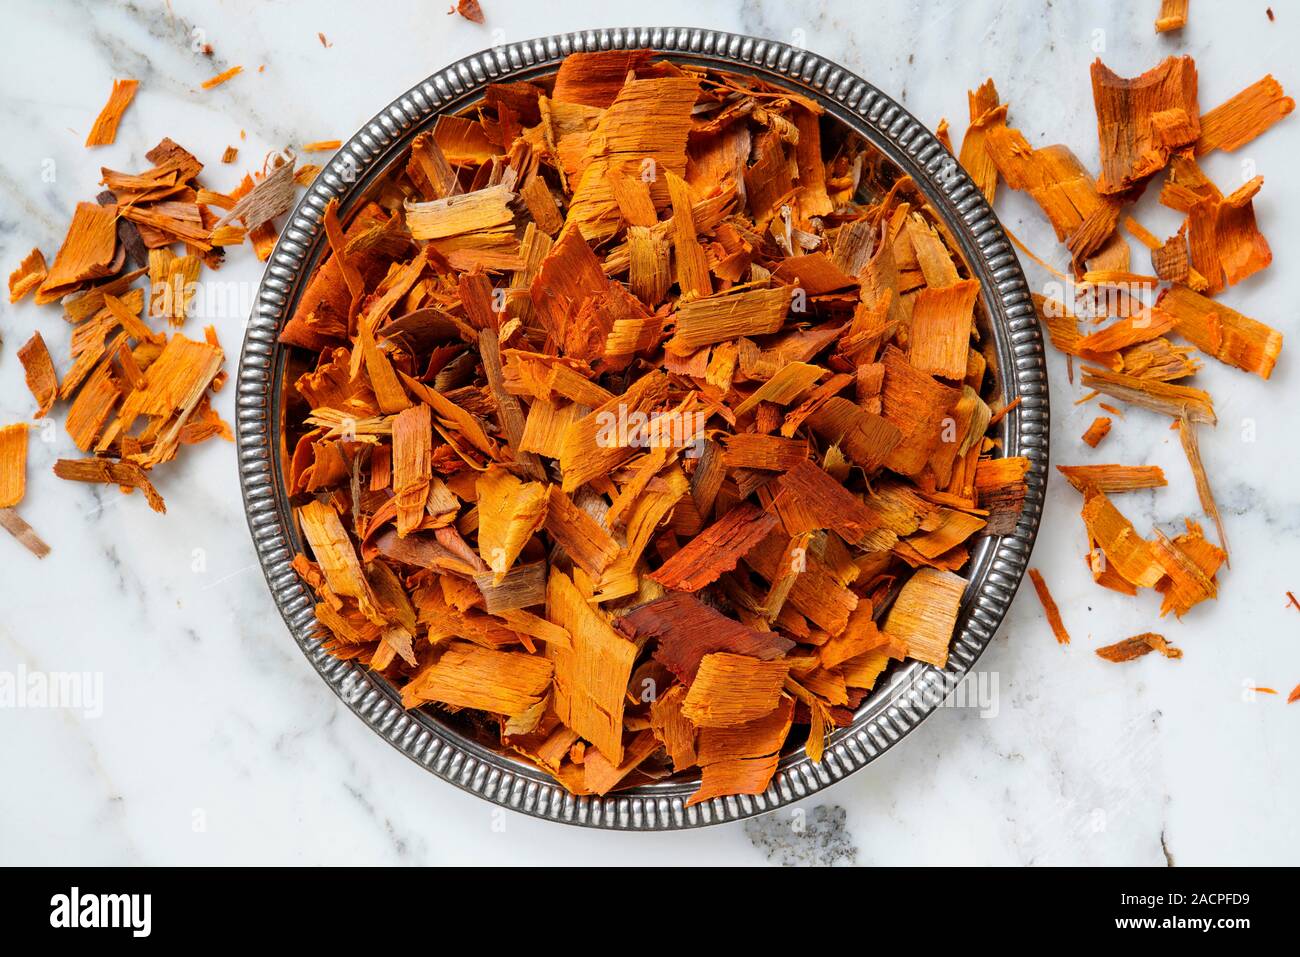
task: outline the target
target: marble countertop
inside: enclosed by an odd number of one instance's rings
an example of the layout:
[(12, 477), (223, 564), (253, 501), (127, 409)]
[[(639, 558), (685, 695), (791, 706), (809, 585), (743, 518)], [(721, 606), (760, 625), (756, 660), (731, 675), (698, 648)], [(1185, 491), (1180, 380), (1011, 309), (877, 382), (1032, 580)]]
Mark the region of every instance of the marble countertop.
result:
[[(1156, 595), (1129, 600), (1091, 583), (1077, 493), (1053, 480), (1033, 562), (1050, 581), (1075, 642), (1058, 647), (1028, 586), (978, 666), (995, 695), (988, 707), (945, 707), (868, 769), (794, 807), (752, 821), (686, 833), (644, 834), (583, 832), (504, 811), (441, 782), (383, 743), (333, 696), (287, 636), (256, 564), (241, 509), (232, 445), (209, 441), (155, 472), (169, 514), (154, 515), (138, 495), (54, 480), (50, 463), (75, 451), (60, 428), (33, 431), (24, 516), (54, 548), (42, 563), (1, 538), (0, 673), (91, 673), (100, 692), (86, 709), (1, 708), (0, 863), (179, 863), (1100, 864), (1294, 863), (1300, 855), (1295, 796), (1300, 790), (1300, 707), (1284, 700), (1300, 679), (1300, 609), (1287, 607), (1286, 590), (1300, 591), (1300, 447), (1291, 417), (1298, 396), (1295, 364), (1286, 350), (1269, 383), (1211, 362), (1197, 380), (1214, 394), (1221, 422), (1201, 443), (1232, 547), (1232, 568), (1220, 573), (1221, 596), (1179, 620), (1159, 620)], [(483, 0), (486, 25), (443, 14), (448, 0), (367, 4), (239, 0), (13, 1), (0, 42), (0, 262), (7, 273), (35, 243), (52, 255), (76, 201), (93, 197), (100, 167), (143, 169), (143, 153), (166, 134), (209, 161), (205, 182), (227, 190), (271, 148), (348, 136), (384, 103), (442, 65), (492, 44), (594, 26), (674, 24), (718, 28), (803, 44), (871, 80), (932, 125), (947, 116), (960, 142), (968, 90), (990, 75), (1033, 145), (1066, 142), (1095, 170), (1098, 150), (1087, 68), (1096, 55), (1129, 76), (1178, 51), (1197, 57), (1202, 107), (1211, 107), (1268, 71), (1299, 91), (1300, 6), (1275, 2), (1276, 23), (1266, 19), (1265, 4), (1192, 4), (1191, 24), (1179, 35), (1154, 35), (1155, 0), (1131, 3), (971, 0), (878, 3), (747, 0), (577, 3)], [(1177, 438), (1156, 415), (1133, 409), (1095, 452), (1078, 439), (1095, 414), (1052, 353), (1053, 463), (1156, 463), (1168, 472), (1169, 488), (1128, 495), (1121, 504), (1141, 531), (1203, 517)], [(1300, 251), (1300, 177), (1292, 175), (1300, 122), (1293, 118), (1236, 154), (1207, 157), (1208, 173), (1230, 188), (1258, 170), (1267, 179), (1255, 207), (1276, 264), (1227, 292), (1227, 303), (1293, 335), (1296, 306), (1284, 279)], [(38, 327), (61, 356), (69, 333), (57, 310), (0, 306), (0, 423), (22, 420), (32, 411), (14, 350)], [(113, 147), (87, 151), (81, 143), (115, 76), (142, 82)], [(1026, 197), (1002, 191), (998, 213), (1027, 245), (1062, 262), (1047, 223)], [(1144, 630), (1161, 630), (1186, 656), (1108, 665), (1092, 649)], [(248, 302), (262, 268), (245, 249), (219, 273)], [(244, 323), (238, 303), (212, 315), (233, 366)], [(1172, 233), (1177, 221), (1147, 198), (1138, 215), (1158, 234)], [(198, 84), (235, 63), (245, 74), (210, 92)], [(216, 162), (227, 143), (241, 148), (236, 165)], [(232, 389), (216, 405), (231, 420)], [(1036, 290), (1051, 277), (1027, 266)]]

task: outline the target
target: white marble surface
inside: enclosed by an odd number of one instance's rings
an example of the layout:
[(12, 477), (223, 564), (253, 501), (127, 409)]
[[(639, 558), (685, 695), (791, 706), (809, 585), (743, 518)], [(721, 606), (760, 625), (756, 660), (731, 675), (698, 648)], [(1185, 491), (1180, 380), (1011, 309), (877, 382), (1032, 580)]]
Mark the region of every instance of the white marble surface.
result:
[[(1300, 789), (1300, 705), (1243, 692), (1255, 684), (1286, 691), (1300, 681), (1300, 610), (1285, 608), (1285, 589), (1300, 590), (1300, 451), (1291, 417), (1298, 393), (1294, 359), (1285, 351), (1271, 383), (1211, 364), (1199, 378), (1215, 394), (1222, 422), (1202, 443), (1235, 552), (1219, 598), (1179, 621), (1159, 621), (1153, 596), (1127, 600), (1091, 584), (1076, 493), (1054, 481), (1034, 561), (1051, 581), (1075, 643), (1058, 648), (1031, 591), (1024, 589), (980, 667), (998, 680), (997, 715), (946, 707), (872, 767), (788, 812), (694, 833), (648, 835), (583, 832), (505, 812), (440, 782), (385, 745), (329, 693), (287, 636), (256, 567), (242, 516), (231, 445), (207, 443), (156, 474), (170, 514), (156, 517), (137, 496), (54, 480), (49, 464), (74, 450), (61, 431), (33, 441), (25, 515), (55, 549), (42, 563), (1, 539), (0, 669), (102, 674), (102, 714), (34, 708), (0, 710), (0, 863), (1032, 863), (1296, 863), (1300, 848), (1294, 805)], [(210, 161), (206, 182), (223, 190), (270, 148), (347, 136), (386, 101), (441, 65), (493, 43), (594, 26), (684, 23), (800, 42), (870, 79), (932, 124), (945, 115), (963, 131), (967, 90), (991, 74), (1032, 143), (1068, 142), (1094, 170), (1098, 152), (1086, 69), (1101, 41), (1108, 65), (1132, 75), (1171, 51), (1196, 54), (1206, 109), (1269, 70), (1295, 93), (1300, 4), (1273, 0), (1277, 22), (1265, 19), (1265, 4), (1192, 4), (1192, 24), (1180, 35), (1158, 38), (1151, 29), (1157, 3), (999, 2), (765, 2), (549, 3), (485, 0), (486, 26), (443, 15), (447, 0), (385, 3), (10, 0), (0, 41), (0, 260), (7, 273), (34, 243), (53, 254), (76, 200), (93, 197), (99, 165), (143, 169), (143, 152), (167, 134)], [(1227, 302), (1293, 335), (1295, 300), (1287, 281), (1300, 249), (1300, 178), (1292, 173), (1300, 126), (1294, 118), (1235, 156), (1210, 156), (1207, 167), (1221, 185), (1236, 185), (1247, 159), (1267, 178), (1256, 208), (1276, 265), (1228, 292)], [(1082, 393), (1052, 354), (1053, 462), (1156, 462), (1169, 472), (1170, 488), (1128, 496), (1122, 505), (1144, 531), (1153, 521), (1168, 529), (1200, 508), (1176, 439), (1154, 415), (1133, 410), (1095, 453), (1077, 441), (1096, 410), (1071, 405)], [(55, 310), (1, 306), (0, 423), (31, 414), (14, 350), (38, 327), (62, 356), (69, 331)], [(1091, 654), (1095, 646), (1155, 627), (1186, 651), (1184, 660), (1108, 665)], [(115, 76), (142, 81), (114, 146), (90, 152), (80, 145)], [(998, 210), (1023, 240), (1061, 261), (1042, 216), (1022, 196), (1002, 195)], [(213, 317), (234, 363), (243, 319), (230, 309)], [(244, 253), (219, 274), (251, 289), (261, 267)], [(246, 74), (208, 93), (198, 83), (234, 63)], [(1142, 219), (1163, 236), (1176, 222), (1146, 201)], [(227, 142), (242, 148), (233, 168), (215, 162)], [(193, 51), (195, 37), (214, 46), (211, 59)], [(230, 418), (230, 389), (217, 405)]]

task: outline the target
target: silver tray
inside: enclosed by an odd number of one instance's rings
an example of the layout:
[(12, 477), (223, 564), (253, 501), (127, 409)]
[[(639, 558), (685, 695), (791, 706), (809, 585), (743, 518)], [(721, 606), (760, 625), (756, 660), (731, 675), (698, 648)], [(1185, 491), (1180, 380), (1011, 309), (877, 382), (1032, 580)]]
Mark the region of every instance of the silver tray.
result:
[[(638, 830), (689, 828), (741, 819), (784, 806), (820, 790), (868, 764), (914, 729), (967, 673), (994, 636), (1022, 579), (1041, 517), (1047, 467), (1049, 410), (1042, 339), (1025, 279), (1006, 235), (975, 185), (930, 132), (890, 97), (831, 61), (784, 43), (688, 27), (589, 30), (505, 45), (467, 57), (431, 76), (395, 100), (345, 143), (297, 204), (273, 252), (256, 297), (238, 368), (236, 434), (242, 493), (252, 537), (272, 595), (294, 639), (324, 680), (357, 715), (395, 748), (443, 779), (497, 804), (541, 818), (591, 827)], [(974, 276), (980, 280), (996, 359), (991, 365), (1004, 401), (1022, 400), (1000, 423), (1004, 453), (1029, 457), (1028, 496), (1014, 534), (983, 539), (972, 553), (967, 589), (946, 669), (913, 662), (893, 668), (887, 683), (864, 702), (851, 725), (830, 734), (822, 761), (814, 764), (799, 747), (784, 754), (769, 788), (762, 795), (719, 798), (684, 808), (698, 781), (671, 779), (598, 798), (574, 797), (534, 766), (482, 743), (431, 710), (404, 711), (392, 686), (357, 664), (336, 660), (321, 649), (311, 595), (289, 566), (300, 546), (281, 475), (281, 391), (289, 351), (275, 342), (326, 242), (320, 216), (329, 199), (337, 197), (344, 217), (368, 188), (442, 112), (458, 112), (481, 98), (487, 83), (543, 77), (574, 51), (651, 48), (669, 59), (745, 73), (794, 88), (822, 104), (829, 115), (851, 127), (914, 179), (956, 236)]]

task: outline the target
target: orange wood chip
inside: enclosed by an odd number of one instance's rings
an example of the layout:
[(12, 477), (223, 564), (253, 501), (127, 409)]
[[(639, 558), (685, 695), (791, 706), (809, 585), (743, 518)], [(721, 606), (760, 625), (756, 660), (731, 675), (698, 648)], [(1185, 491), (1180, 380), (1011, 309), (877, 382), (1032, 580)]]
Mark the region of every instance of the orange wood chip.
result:
[(1195, 143), (1200, 134), (1200, 115), (1197, 100), (1197, 73), (1192, 57), (1168, 57), (1156, 67), (1133, 79), (1120, 78), (1097, 59), (1092, 66), (1092, 85), (1097, 116), (1102, 161), (1098, 189), (1103, 194), (1123, 193), (1165, 167), (1173, 150)]
[(79, 203), (65, 238), (45, 279), (37, 290), (37, 302), (47, 302), (87, 280), (102, 278), (109, 275), (117, 246), (116, 220), (117, 208), (111, 205), (103, 206), (93, 203)]
[(1129, 466), (1109, 464), (1086, 466), (1056, 466), (1058, 470), (1076, 490), (1086, 493), (1090, 487), (1105, 493), (1112, 493), (1167, 486), (1163, 470), (1157, 466)]
[(1178, 385), (1154, 379), (1128, 375), (1094, 367), (1083, 367), (1081, 381), (1084, 387), (1094, 389), (1125, 402), (1165, 414), (1175, 418), (1185, 415), (1193, 422), (1215, 424), (1217, 420), (1209, 393), (1193, 387)]
[(47, 278), (48, 272), (45, 259), (39, 248), (33, 248), (18, 267), (9, 275), (9, 302), (14, 303), (19, 301), (29, 292), (39, 287)]
[(1096, 183), (1076, 155), (1065, 146), (1055, 145), (1039, 149), (1033, 149), (1019, 130), (1004, 126), (995, 126), (986, 133), (985, 149), (1009, 188), (1028, 192), (1052, 224), (1058, 240), (1066, 243), (1076, 261), (1081, 261), (1099, 249), (1114, 230), (1119, 214), (1119, 204), (1099, 194)]
[(995, 200), (998, 170), (985, 147), (985, 140), (990, 129), (1005, 126), (1007, 115), (1007, 105), (999, 103), (999, 97), (993, 82), (990, 78), (976, 90), (968, 92), (969, 117), (970, 123), (962, 143), (959, 160), (991, 205)]
[(221, 85), (243, 72), (243, 65), (237, 65), (231, 67), (224, 71), (211, 77), (200, 84), (203, 89), (211, 89)]
[(1125, 581), (1136, 587), (1155, 587), (1165, 572), (1154, 554), (1151, 544), (1137, 535), (1132, 525), (1109, 500), (1105, 493), (1094, 489), (1086, 496), (1083, 511), (1083, 519), (1091, 540), (1103, 553), (1108, 567)]
[(1232, 152), (1254, 139), (1294, 110), (1296, 102), (1290, 97), (1285, 95), (1281, 86), (1270, 73), (1222, 104), (1201, 116), (1201, 132), (1195, 144), (1195, 152), (1199, 156), (1217, 149)]
[(1161, 0), (1161, 6), (1155, 24), (1155, 32), (1160, 33), (1170, 32), (1180, 30), (1186, 25), (1188, 17), (1189, 0)]
[(452, 641), (437, 659), (418, 672), (403, 689), (403, 706), (410, 708), (429, 701), (465, 708), (472, 708), (513, 717), (521, 716), (539, 704), (550, 685), (554, 669), (552, 663), (545, 658), (527, 654), (483, 648), (468, 642)]
[(1176, 659), (1182, 657), (1182, 651), (1170, 645), (1163, 636), (1153, 633), (1143, 633), (1113, 644), (1096, 649), (1096, 654), (1105, 660), (1118, 663), (1133, 660), (1157, 650), (1167, 658)]
[(138, 81), (131, 79), (115, 79), (113, 84), (109, 99), (94, 122), (85, 142), (87, 148), (114, 144), (119, 123), (125, 111), (132, 101), (139, 85)]
[(700, 788), (684, 802), (689, 807), (715, 797), (734, 794), (761, 794), (767, 789), (779, 761), (781, 744), (788, 735), (793, 721), (794, 703), (792, 698), (783, 697), (770, 714), (735, 727), (705, 728), (700, 730), (697, 760), (702, 769)]
[(548, 584), (547, 607), (552, 619), (572, 636), (572, 647), (567, 648), (554, 644), (547, 645), (547, 654), (555, 665), (554, 707), (561, 721), (595, 746), (610, 762), (621, 763), (623, 750), (622, 733), (626, 691), (638, 647), (615, 631), (604, 617), (592, 607), (566, 574), (553, 569)]
[(940, 668), (946, 667), (949, 647), (966, 585), (965, 578), (948, 571), (927, 567), (919, 569), (904, 585), (886, 619), (884, 631), (906, 643), (907, 655)]
[(93, 458), (70, 460), (60, 460), (56, 462), (53, 471), (56, 476), (65, 480), (117, 485), (126, 488), (137, 488), (142, 491), (151, 508), (156, 512), (165, 513), (166, 509), (163, 501), (141, 467), (133, 462)]
[(1156, 309), (1172, 317), (1174, 329), (1203, 352), (1221, 361), (1268, 379), (1282, 348), (1282, 333), (1184, 287), (1175, 285), (1163, 291), (1157, 301)]
[(682, 715), (700, 728), (728, 728), (765, 717), (777, 707), (791, 665), (787, 659), (766, 660), (717, 651), (704, 656), (682, 704)]
[(475, 23), (481, 24), (485, 22), (480, 3), (476, 0), (457, 0), (455, 11), (465, 19)]
[(26, 468), (28, 441), (28, 428), (25, 422), (0, 427), (0, 509), (10, 509), (20, 503), (24, 498), (26, 489)]
[(1030, 568), (1028, 574), (1039, 599), (1043, 607), (1050, 627), (1059, 644), (1070, 644), (1070, 637), (1063, 623), (1059, 609), (1048, 589), (1047, 585), (1038, 569)]
[(777, 517), (749, 503), (741, 503), (692, 539), (690, 543), (672, 556), (656, 571), (647, 577), (666, 588), (694, 593), (717, 579), (720, 575), (735, 568), (737, 562), (764, 538), (777, 525)]
[(949, 380), (959, 380), (965, 377), (973, 320), (973, 306), (979, 291), (979, 283), (974, 280), (964, 280), (939, 288), (928, 287), (916, 295), (913, 305), (909, 360), (916, 369)]
[(1112, 426), (1112, 419), (1108, 417), (1099, 417), (1094, 420), (1083, 434), (1082, 441), (1094, 449), (1109, 433)]
[(1164, 595), (1161, 610), (1162, 617), (1172, 610), (1180, 618), (1196, 604), (1205, 599), (1217, 597), (1216, 572), (1227, 556), (1225, 551), (1206, 540), (1199, 525), (1188, 519), (1187, 532), (1171, 539), (1159, 533), (1154, 546), (1156, 558), (1165, 569), (1166, 577), (1155, 588)]
[(58, 395), (58, 381), (49, 352), (40, 333), (36, 332), (29, 341), (18, 350), (18, 357), (23, 367), (27, 385), (37, 403), (36, 418), (44, 417), (51, 409)]

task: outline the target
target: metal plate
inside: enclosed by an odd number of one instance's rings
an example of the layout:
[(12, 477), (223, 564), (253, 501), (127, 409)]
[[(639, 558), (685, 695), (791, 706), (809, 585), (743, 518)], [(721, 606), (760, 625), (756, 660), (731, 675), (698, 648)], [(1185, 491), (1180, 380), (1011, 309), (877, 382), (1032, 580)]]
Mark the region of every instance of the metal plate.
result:
[[(245, 337), (238, 375), (236, 428), (240, 477), (249, 526), (269, 587), (292, 635), (313, 666), (349, 707), (391, 745), (445, 780), (500, 805), (545, 819), (595, 827), (642, 830), (689, 828), (745, 818), (791, 803), (833, 783), (872, 761), (918, 725), (970, 669), (993, 637), (1023, 576), (1040, 519), (1046, 480), (1049, 412), (1043, 345), (1028, 288), (1010, 243), (980, 192), (929, 131), (897, 103), (862, 79), (822, 57), (783, 43), (684, 27), (594, 30), (504, 45), (464, 59), (425, 80), (389, 105), (341, 147), (293, 211), (267, 266)], [(574, 798), (542, 771), (510, 755), (497, 752), (428, 710), (405, 712), (393, 687), (356, 664), (337, 661), (321, 649), (311, 596), (289, 565), (300, 546), (281, 475), (281, 390), (288, 352), (274, 341), (326, 244), (320, 215), (329, 199), (337, 197), (344, 215), (438, 114), (458, 111), (480, 98), (487, 84), (545, 76), (572, 51), (651, 48), (670, 59), (759, 76), (812, 97), (910, 175), (946, 221), (982, 289), (996, 361), (991, 364), (1004, 401), (1022, 400), (1002, 421), (1001, 436), (1006, 454), (1029, 457), (1028, 494), (1015, 534), (981, 540), (966, 571), (970, 579), (946, 669), (912, 662), (894, 668), (889, 681), (864, 702), (851, 725), (830, 734), (822, 761), (814, 765), (799, 747), (784, 754), (770, 787), (761, 795), (718, 798), (685, 809), (697, 781), (672, 779), (599, 798)]]

